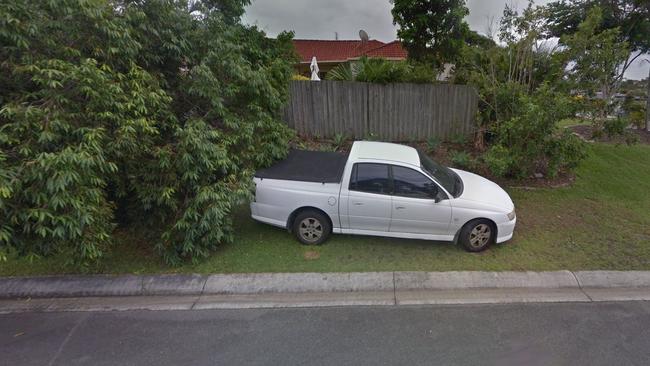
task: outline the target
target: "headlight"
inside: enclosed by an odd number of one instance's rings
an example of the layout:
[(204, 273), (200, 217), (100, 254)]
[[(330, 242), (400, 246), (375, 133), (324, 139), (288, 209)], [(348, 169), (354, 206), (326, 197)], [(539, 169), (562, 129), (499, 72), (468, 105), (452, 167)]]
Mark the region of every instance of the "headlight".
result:
[(511, 221), (515, 219), (516, 217), (515, 211), (513, 208), (513, 211), (507, 214), (508, 219)]

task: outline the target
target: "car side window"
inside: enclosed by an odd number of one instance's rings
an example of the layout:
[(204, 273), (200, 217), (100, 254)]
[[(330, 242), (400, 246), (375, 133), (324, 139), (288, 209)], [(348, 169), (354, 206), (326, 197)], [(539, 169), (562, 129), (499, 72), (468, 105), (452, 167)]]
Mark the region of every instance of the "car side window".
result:
[(384, 164), (366, 163), (356, 163), (353, 168), (352, 174), (350, 179), (349, 190), (381, 194), (390, 194), (391, 190), (390, 188), (389, 169), (388, 165)]
[(394, 195), (413, 198), (433, 199), (439, 194), (439, 187), (432, 180), (421, 173), (411, 169), (399, 166), (392, 166), (392, 172), (394, 188)]

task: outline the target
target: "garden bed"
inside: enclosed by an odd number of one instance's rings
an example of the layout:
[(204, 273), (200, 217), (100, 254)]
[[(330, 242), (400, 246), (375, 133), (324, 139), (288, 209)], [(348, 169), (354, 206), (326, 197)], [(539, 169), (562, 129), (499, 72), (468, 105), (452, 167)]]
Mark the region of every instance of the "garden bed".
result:
[[(409, 145), (427, 153), (434, 160), (443, 165), (469, 171), (485, 177), (505, 187), (530, 189), (567, 187), (575, 181), (575, 174), (571, 172), (561, 172), (557, 176), (553, 177), (542, 176), (538, 177), (533, 176), (522, 179), (511, 179), (494, 176), (486, 166), (481, 161), (481, 157), (484, 152), (475, 148), (472, 143), (459, 141), (453, 142), (446, 141), (437, 145), (435, 149), (431, 149), (426, 142), (403, 142), (402, 144)], [(349, 152), (352, 145), (353, 140), (348, 140), (338, 143), (331, 140), (303, 139), (292, 142), (292, 147), (299, 149), (330, 151)], [(455, 161), (454, 156), (461, 156)]]
[[(611, 137), (604, 135), (596, 139), (593, 136), (593, 127), (589, 125), (578, 125), (569, 127), (573, 132), (579, 135), (584, 139), (588, 141), (592, 141), (612, 143), (626, 143), (626, 138), (621, 136)], [(626, 130), (631, 136), (635, 136), (636, 140), (635, 142), (643, 144), (650, 144), (650, 132), (642, 129), (636, 129), (630, 128)]]

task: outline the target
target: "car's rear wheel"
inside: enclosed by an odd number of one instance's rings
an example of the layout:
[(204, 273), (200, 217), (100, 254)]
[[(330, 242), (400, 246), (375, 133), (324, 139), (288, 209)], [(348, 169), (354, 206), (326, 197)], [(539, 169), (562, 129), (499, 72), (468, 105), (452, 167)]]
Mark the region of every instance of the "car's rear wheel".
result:
[(479, 219), (468, 222), (461, 230), (458, 240), (465, 250), (471, 252), (479, 252), (486, 249), (495, 242), (496, 234), (496, 230), (491, 221), (484, 219)]
[(331, 232), (331, 226), (327, 217), (319, 211), (313, 210), (306, 210), (301, 212), (295, 217), (292, 230), (297, 239), (303, 244), (308, 245), (318, 245), (323, 243), (329, 236)]

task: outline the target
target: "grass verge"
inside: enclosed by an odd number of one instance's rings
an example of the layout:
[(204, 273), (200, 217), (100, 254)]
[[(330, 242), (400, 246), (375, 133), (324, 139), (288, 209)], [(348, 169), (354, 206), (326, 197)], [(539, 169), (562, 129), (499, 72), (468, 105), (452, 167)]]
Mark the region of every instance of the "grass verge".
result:
[[(343, 235), (334, 235), (324, 246), (308, 247), (299, 244), (284, 230), (255, 222), (248, 217), (248, 208), (243, 208), (236, 216), (237, 235), (234, 243), (222, 245), (212, 256), (197, 263), (174, 267), (167, 266), (150, 250), (143, 233), (134, 230), (117, 232), (118, 243), (97, 266), (87, 270), (93, 273), (190, 273), (287, 272), (406, 271), (487, 270), (585, 270), (608, 269), (617, 270), (650, 269), (650, 145), (623, 146), (592, 144), (590, 148), (590, 156), (578, 169), (575, 183), (568, 188), (528, 190), (509, 189), (517, 208), (518, 223), (513, 240), (477, 254), (470, 254), (451, 244), (438, 242)], [(12, 258), (0, 263), (0, 275), (28, 275), (72, 273), (80, 270), (64, 266), (65, 258), (55, 256), (47, 258)]]

